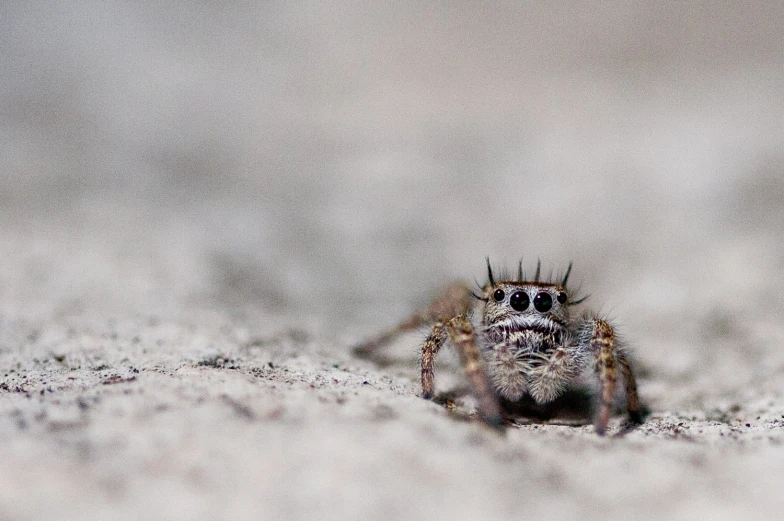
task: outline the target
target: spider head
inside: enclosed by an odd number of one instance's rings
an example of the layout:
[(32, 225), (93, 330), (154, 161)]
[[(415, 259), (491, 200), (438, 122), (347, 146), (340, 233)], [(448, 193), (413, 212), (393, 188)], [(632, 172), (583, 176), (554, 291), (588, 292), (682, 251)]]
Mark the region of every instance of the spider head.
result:
[(538, 263), (534, 280), (526, 280), (522, 271), (522, 266), (518, 271), (518, 280), (512, 280), (494, 281), (492, 270), (488, 261), (488, 273), (489, 283), (482, 287), (482, 295), (481, 300), (485, 301), (484, 312), (485, 320), (490, 323), (509, 319), (534, 323), (564, 324), (569, 318), (569, 306), (582, 302), (585, 299), (573, 300), (571, 295), (566, 286), (571, 268), (571, 264), (560, 282), (540, 281), (540, 267)]
[(523, 316), (544, 319), (552, 319), (557, 322), (565, 322), (568, 318), (569, 296), (565, 288), (557, 284), (544, 283), (529, 281), (503, 281), (493, 284), (489, 284), (483, 288), (483, 298), (485, 302), (485, 316), (493, 321), (514, 316)]

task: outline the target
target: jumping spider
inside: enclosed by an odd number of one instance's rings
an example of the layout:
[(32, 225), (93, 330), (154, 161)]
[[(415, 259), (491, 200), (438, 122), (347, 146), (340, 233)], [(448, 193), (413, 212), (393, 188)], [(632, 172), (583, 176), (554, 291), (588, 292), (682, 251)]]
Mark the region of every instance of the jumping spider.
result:
[(454, 346), (473, 393), (478, 401), (479, 414), (490, 426), (500, 426), (508, 406), (525, 399), (541, 404), (552, 402), (586, 369), (592, 369), (599, 381), (598, 412), (595, 422), (595, 430), (600, 436), (605, 433), (611, 414), (619, 371), (625, 381), (626, 407), (631, 421), (641, 423), (641, 411), (633, 369), (610, 324), (596, 315), (585, 314), (577, 318), (571, 318), (569, 308), (586, 299), (573, 300), (566, 285), (572, 268), (571, 262), (561, 281), (540, 281), (541, 264), (537, 263), (536, 273), (532, 280), (525, 279), (520, 262), (517, 279), (496, 281), (488, 258), (487, 265), (488, 283), (481, 287), (479, 296), (462, 284), (452, 284), (424, 311), (413, 315), (393, 329), (369, 340), (355, 349), (360, 356), (370, 356), (381, 346), (388, 343), (401, 333), (432, 323), (432, 330), (421, 347), (421, 374), (422, 396), (427, 399), (433, 399), (434, 357), (447, 341)]

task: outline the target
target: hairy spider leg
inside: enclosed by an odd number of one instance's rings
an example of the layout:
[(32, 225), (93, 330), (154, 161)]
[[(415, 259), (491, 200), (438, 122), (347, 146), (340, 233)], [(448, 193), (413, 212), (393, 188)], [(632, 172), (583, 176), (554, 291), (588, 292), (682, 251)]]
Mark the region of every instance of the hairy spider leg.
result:
[(458, 354), (461, 365), (475, 395), (478, 400), (479, 412), (486, 423), (492, 427), (500, 427), (502, 423), (502, 418), (498, 399), (493, 390), (476, 341), (473, 327), (465, 315), (460, 315), (447, 322), (446, 327), (448, 335)]
[(361, 358), (370, 359), (376, 359), (378, 350), (389, 344), (400, 335), (437, 321), (446, 321), (458, 315), (465, 313), (471, 306), (473, 298), (471, 289), (463, 283), (453, 283), (446, 287), (431, 304), (426, 310), (413, 314), (391, 329), (369, 339), (353, 348), (353, 353)]
[(612, 411), (613, 400), (617, 384), (618, 365), (626, 383), (627, 409), (630, 419), (638, 424), (641, 420), (640, 405), (636, 385), (636, 380), (630, 363), (626, 357), (619, 351), (614, 330), (610, 324), (599, 318), (594, 318), (585, 331), (590, 334), (581, 335), (582, 339), (588, 343), (588, 348), (594, 357), (597, 376), (600, 384), (599, 403), (599, 411), (595, 426), (597, 433), (601, 435), (605, 433)]
[(440, 321), (435, 323), (432, 327), (431, 333), (422, 345), (421, 350), (421, 375), (422, 397), (426, 399), (432, 399), (434, 395), (434, 358), (448, 337), (446, 326)]
[(623, 352), (618, 352), (616, 356), (625, 382), (626, 398), (626, 404), (628, 413), (631, 421), (635, 423), (642, 423), (643, 419), (642, 416), (640, 403), (635, 376), (630, 362)]
[(600, 385), (599, 398), (599, 411), (595, 426), (596, 432), (600, 435), (604, 435), (611, 415), (613, 402), (617, 381), (615, 353), (616, 345), (614, 330), (606, 321), (594, 317), (590, 329), (589, 348), (595, 358), (596, 370)]

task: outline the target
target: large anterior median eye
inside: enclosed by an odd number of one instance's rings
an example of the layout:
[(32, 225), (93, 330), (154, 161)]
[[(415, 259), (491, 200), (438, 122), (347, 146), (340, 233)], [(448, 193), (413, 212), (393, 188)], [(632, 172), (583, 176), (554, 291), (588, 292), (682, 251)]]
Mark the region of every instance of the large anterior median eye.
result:
[(530, 301), (527, 293), (523, 291), (516, 291), (510, 298), (510, 304), (513, 309), (517, 311), (523, 311), (528, 308)]
[(552, 297), (548, 292), (542, 291), (535, 296), (534, 301), (534, 306), (537, 311), (541, 312), (545, 312), (549, 311), (552, 307), (553, 302)]

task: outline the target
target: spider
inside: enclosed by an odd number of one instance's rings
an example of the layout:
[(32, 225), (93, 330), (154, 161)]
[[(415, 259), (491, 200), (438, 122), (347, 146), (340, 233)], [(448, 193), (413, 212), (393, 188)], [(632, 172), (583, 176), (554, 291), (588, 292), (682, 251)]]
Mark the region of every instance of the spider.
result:
[(635, 377), (631, 364), (611, 325), (603, 318), (587, 313), (575, 318), (570, 317), (570, 308), (586, 300), (573, 298), (566, 286), (573, 266), (571, 262), (560, 282), (540, 280), (541, 265), (538, 261), (534, 278), (526, 280), (520, 262), (516, 279), (496, 281), (488, 257), (487, 261), (488, 283), (481, 287), (478, 296), (462, 283), (452, 284), (424, 311), (413, 315), (394, 328), (367, 341), (356, 348), (354, 353), (367, 357), (402, 333), (432, 323), (430, 334), (421, 345), (421, 382), (423, 399), (434, 399), (434, 358), (445, 343), (453, 345), (477, 402), (479, 415), (490, 426), (499, 427), (513, 404), (526, 400), (539, 404), (548, 404), (560, 396), (575, 379), (591, 368), (599, 381), (598, 410), (594, 423), (596, 432), (604, 436), (611, 414), (619, 371), (625, 383), (626, 408), (632, 422), (641, 423), (642, 417)]

